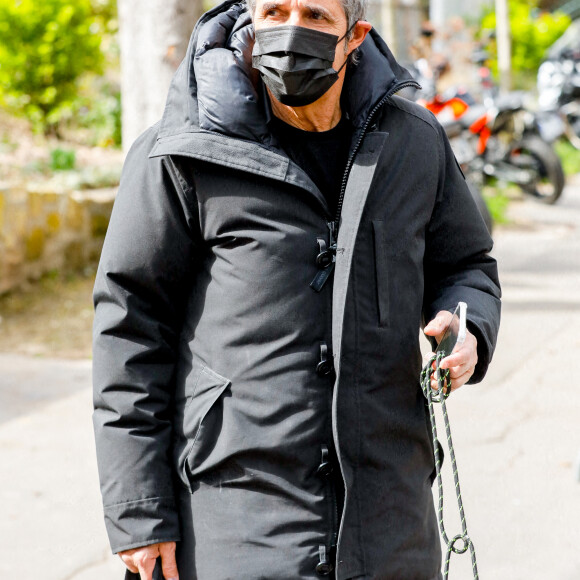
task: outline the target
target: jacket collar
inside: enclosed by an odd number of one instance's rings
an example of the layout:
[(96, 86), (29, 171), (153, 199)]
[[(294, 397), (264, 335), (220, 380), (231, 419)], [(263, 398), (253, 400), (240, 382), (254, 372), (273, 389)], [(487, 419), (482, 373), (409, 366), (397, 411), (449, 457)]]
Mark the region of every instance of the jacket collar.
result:
[[(159, 146), (167, 141), (184, 143), (184, 138), (207, 133), (251, 142), (280, 153), (268, 129), (269, 105), (258, 73), (251, 65), (251, 56), (254, 40), (254, 34), (250, 16), (244, 4), (236, 0), (227, 0), (203, 15), (193, 31), (186, 56), (175, 75), (171, 84), (158, 136)], [(412, 80), (411, 74), (397, 63), (384, 41), (373, 28), (359, 49), (360, 55), (359, 64), (348, 68), (341, 100), (343, 109), (357, 130), (363, 126), (371, 110), (387, 93)], [(154, 155), (162, 154), (159, 147)]]

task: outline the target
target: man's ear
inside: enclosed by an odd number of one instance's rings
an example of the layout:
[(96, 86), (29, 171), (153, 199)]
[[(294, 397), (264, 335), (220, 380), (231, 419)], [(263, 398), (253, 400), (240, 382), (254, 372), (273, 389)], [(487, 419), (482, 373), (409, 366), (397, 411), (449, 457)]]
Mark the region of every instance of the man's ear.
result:
[(368, 22), (363, 20), (359, 20), (356, 24), (353, 29), (353, 33), (352, 37), (348, 43), (348, 54), (352, 53), (354, 50), (360, 46), (372, 28), (372, 25)]

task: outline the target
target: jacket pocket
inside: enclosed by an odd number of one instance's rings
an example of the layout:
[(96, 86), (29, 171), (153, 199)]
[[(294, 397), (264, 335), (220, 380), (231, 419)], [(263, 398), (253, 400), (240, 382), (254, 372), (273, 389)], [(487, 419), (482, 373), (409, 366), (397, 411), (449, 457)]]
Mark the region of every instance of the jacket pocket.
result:
[(212, 450), (220, 433), (222, 425), (222, 405), (225, 392), (231, 384), (230, 380), (220, 375), (205, 365), (198, 375), (193, 391), (186, 404), (184, 415), (184, 433), (187, 439), (187, 446), (185, 450), (185, 459), (183, 467), (183, 479), (191, 492), (191, 480), (201, 471), (203, 463)]
[(374, 249), (375, 276), (376, 298), (378, 311), (379, 327), (389, 327), (389, 275), (388, 260), (385, 243), (386, 233), (386, 227), (384, 222), (380, 220), (373, 220), (372, 222)]

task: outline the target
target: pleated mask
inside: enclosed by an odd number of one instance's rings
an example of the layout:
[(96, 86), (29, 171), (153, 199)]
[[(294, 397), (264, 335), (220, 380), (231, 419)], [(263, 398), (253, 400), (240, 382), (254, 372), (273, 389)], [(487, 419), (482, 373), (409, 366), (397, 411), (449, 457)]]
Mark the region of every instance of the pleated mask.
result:
[(308, 28), (292, 25), (280, 25), (257, 30), (252, 56), (252, 64), (260, 73), (262, 79), (277, 100), (285, 105), (298, 107), (308, 105), (319, 99), (338, 79), (339, 73), (345, 65), (347, 60), (337, 72), (333, 67), (336, 45), (343, 40), (351, 29), (340, 39), (335, 35)]

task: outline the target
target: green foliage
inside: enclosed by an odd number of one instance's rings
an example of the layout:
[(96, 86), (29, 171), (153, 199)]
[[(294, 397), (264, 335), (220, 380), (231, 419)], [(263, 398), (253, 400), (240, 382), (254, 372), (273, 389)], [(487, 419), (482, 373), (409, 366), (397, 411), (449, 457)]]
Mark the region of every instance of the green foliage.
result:
[(555, 143), (555, 148), (556, 152), (560, 158), (566, 177), (580, 173), (580, 152), (571, 145), (569, 141), (565, 139), (561, 139)]
[[(559, 12), (543, 12), (538, 9), (538, 0), (509, 0), (509, 15), (512, 43), (512, 69), (515, 74), (516, 79), (531, 75), (535, 75), (548, 47), (564, 33), (571, 21), (566, 14)], [(496, 22), (495, 12), (489, 8), (484, 14), (480, 25), (482, 37), (495, 32)], [(493, 40), (488, 47), (492, 57), (491, 68), (497, 76), (497, 47)]]
[(92, 0), (92, 11), (94, 15), (102, 20), (108, 26), (112, 26), (116, 30), (117, 6), (117, 0)]
[(505, 224), (509, 222), (507, 215), (510, 199), (508, 195), (501, 188), (496, 185), (495, 187), (491, 186), (486, 186), (483, 191), (483, 195), (494, 224)]
[[(71, 117), (76, 110), (77, 80), (85, 72), (101, 72), (104, 59), (100, 48), (106, 16), (94, 9), (91, 0), (0, 0), (0, 102), (12, 112), (26, 116), (36, 129), (48, 132), (55, 129), (60, 121)], [(104, 11), (110, 2), (98, 2)]]
[(121, 96), (119, 82), (119, 65), (120, 53), (118, 39), (117, 0), (92, 0), (93, 10), (103, 32), (101, 47), (105, 61), (105, 75), (101, 76), (93, 75), (87, 75), (84, 80), (79, 86), (79, 108), (73, 119), (73, 126), (86, 131), (87, 138), (82, 141), (90, 145), (121, 147)]
[(65, 171), (74, 169), (76, 164), (76, 154), (74, 150), (70, 150), (59, 148), (55, 148), (50, 153), (50, 168), (54, 171)]
[[(79, 110), (76, 120), (79, 127), (90, 131), (91, 137), (88, 141), (89, 145), (104, 146), (121, 146), (121, 112), (121, 94), (119, 89), (112, 84), (100, 81), (97, 87), (92, 87), (91, 95), (82, 95), (83, 106)], [(83, 92), (89, 93), (88, 89)]]

